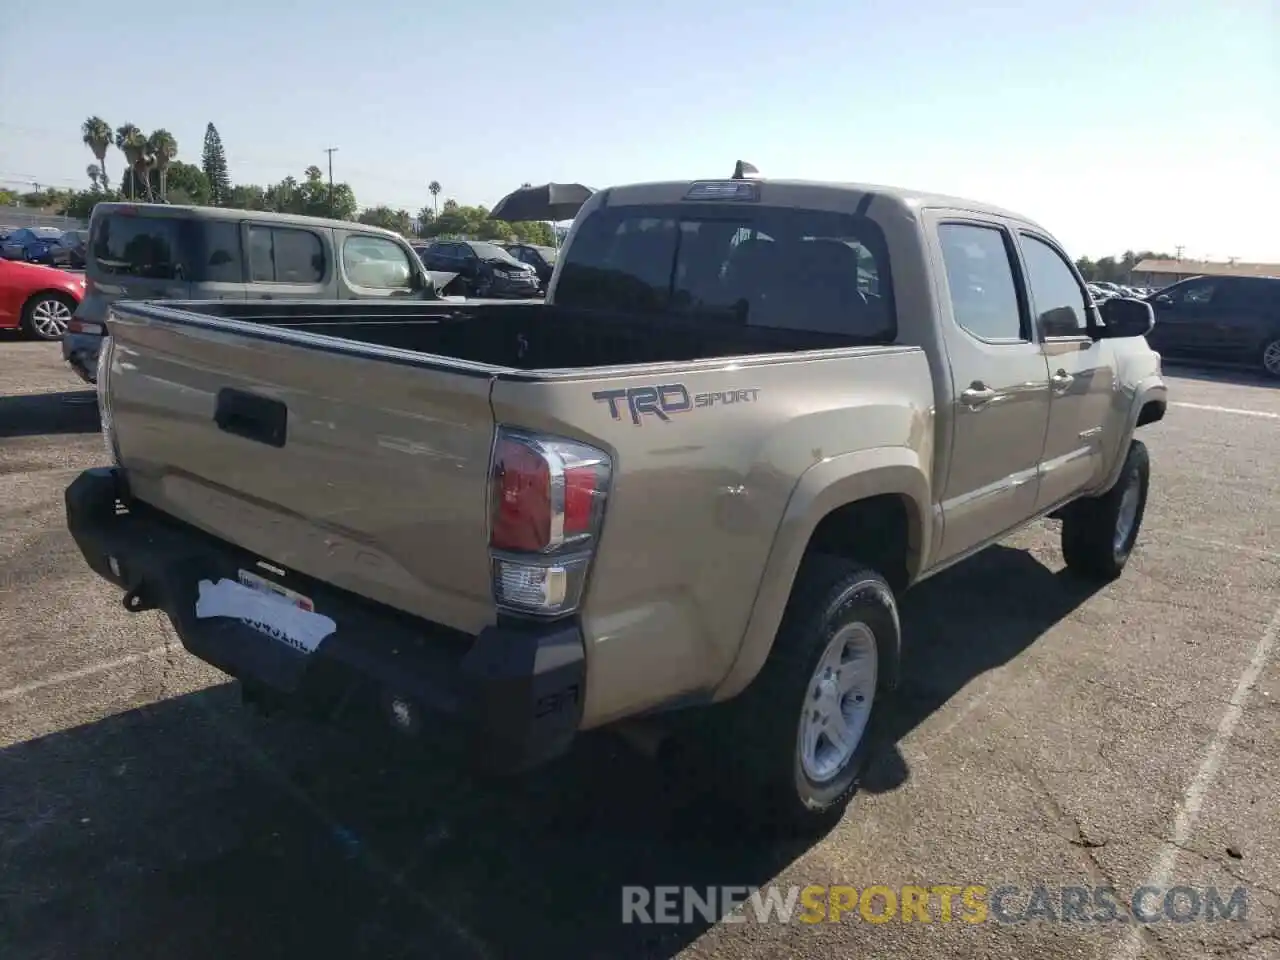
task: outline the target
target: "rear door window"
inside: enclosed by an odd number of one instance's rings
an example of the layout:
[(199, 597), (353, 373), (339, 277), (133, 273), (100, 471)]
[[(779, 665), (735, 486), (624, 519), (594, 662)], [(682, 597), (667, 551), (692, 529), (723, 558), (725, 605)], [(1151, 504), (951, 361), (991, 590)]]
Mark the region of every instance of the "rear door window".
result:
[(243, 259), (241, 251), (241, 228), (238, 222), (232, 221), (196, 219), (189, 222), (193, 253), (192, 280), (196, 282), (219, 283), (243, 283)]
[(110, 214), (95, 224), (91, 247), (92, 261), (101, 275), (166, 280), (179, 279), (183, 271), (183, 260), (179, 247), (179, 223), (177, 219)]
[(323, 282), (326, 272), (326, 260), (321, 239), (309, 230), (251, 224), (247, 230), (252, 281), (307, 285)]
[(581, 224), (575, 241), (563, 255), (557, 298), (558, 305), (612, 311), (685, 315), (702, 321), (845, 336), (852, 342), (892, 342), (897, 333), (888, 255), (882, 233), (873, 220), (855, 215), (799, 208), (691, 203), (650, 207), (624, 206), (595, 210)]
[(1020, 306), (1007, 234), (999, 226), (964, 223), (942, 223), (937, 227), (953, 316), (956, 324), (972, 336), (987, 342), (1025, 342), (1030, 339)]

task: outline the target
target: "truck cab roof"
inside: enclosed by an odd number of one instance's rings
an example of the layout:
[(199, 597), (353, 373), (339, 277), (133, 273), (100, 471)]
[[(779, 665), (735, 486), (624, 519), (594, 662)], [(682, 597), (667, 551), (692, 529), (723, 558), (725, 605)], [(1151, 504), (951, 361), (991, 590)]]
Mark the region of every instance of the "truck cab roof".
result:
[(631, 205), (670, 203), (686, 198), (697, 184), (730, 184), (745, 183), (758, 185), (757, 202), (774, 206), (801, 207), (853, 213), (863, 204), (866, 211), (871, 203), (893, 205), (913, 220), (917, 211), (928, 208), (943, 208), (966, 211), (1021, 222), (1040, 229), (1038, 224), (1022, 214), (988, 203), (948, 195), (892, 186), (850, 182), (753, 178), (742, 180), (708, 178), (688, 181), (654, 181), (614, 187), (600, 191), (587, 206)]

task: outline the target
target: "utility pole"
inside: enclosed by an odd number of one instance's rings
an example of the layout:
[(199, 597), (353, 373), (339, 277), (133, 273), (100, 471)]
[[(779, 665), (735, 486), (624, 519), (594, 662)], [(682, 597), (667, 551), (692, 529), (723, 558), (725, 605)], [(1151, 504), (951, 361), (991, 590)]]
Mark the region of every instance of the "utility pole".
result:
[(334, 147), (326, 148), (325, 151), (328, 155), (328, 205), (330, 217), (334, 214), (333, 199), (333, 153), (339, 149)]
[(1184, 248), (1183, 245), (1176, 245), (1175, 248), (1175, 260), (1181, 261)]

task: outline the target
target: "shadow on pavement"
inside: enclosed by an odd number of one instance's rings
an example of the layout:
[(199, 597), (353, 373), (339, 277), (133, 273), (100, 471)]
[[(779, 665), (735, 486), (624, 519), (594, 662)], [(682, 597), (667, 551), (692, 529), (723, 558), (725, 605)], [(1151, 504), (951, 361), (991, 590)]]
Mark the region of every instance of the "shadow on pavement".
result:
[(0, 438), (46, 435), (97, 433), (100, 429), (96, 392), (92, 389), (61, 392), (0, 396)]
[(1260, 371), (1242, 366), (1212, 365), (1164, 357), (1162, 363), (1165, 373), (1173, 377), (1223, 384), (1280, 388), (1280, 379), (1270, 378)]
[[(737, 832), (722, 810), (661, 775), (659, 768), (605, 734), (583, 737), (570, 757), (525, 778), (481, 785), (407, 743), (256, 715), (240, 708), (236, 686), (226, 684), (11, 747), (0, 758), (0, 955), (8, 957), (235, 958), (331, 956), (377, 960), (487, 956), (621, 958), (673, 955), (708, 928), (704, 919), (676, 926), (625, 925), (620, 921), (623, 885), (764, 885), (806, 849), (804, 843), (771, 841)], [(997, 547), (919, 587), (903, 610), (909, 643), (901, 706), (890, 714), (889, 733), (899, 740), (978, 674), (1009, 661), (1090, 594), (1020, 551)], [(873, 769), (871, 790), (890, 790), (908, 777), (897, 750)]]

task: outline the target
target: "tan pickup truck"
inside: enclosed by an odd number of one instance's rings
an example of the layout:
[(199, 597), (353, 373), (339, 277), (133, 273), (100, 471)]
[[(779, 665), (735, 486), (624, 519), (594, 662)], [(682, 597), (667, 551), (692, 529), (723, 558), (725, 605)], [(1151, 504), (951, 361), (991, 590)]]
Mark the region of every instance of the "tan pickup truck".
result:
[(248, 696), (340, 712), (353, 702), (380, 703), (388, 727), (447, 736), (484, 769), (514, 772), (562, 753), (581, 730), (672, 715), (677, 729), (715, 731), (729, 783), (774, 822), (820, 826), (840, 815), (866, 762), (877, 718), (900, 673), (897, 598), (910, 586), (1046, 515), (1061, 516), (1066, 564), (1087, 578), (1119, 576), (1139, 530), (1148, 491), (1148, 456), (1133, 431), (1164, 416), (1167, 397), (1147, 303), (1119, 298), (1094, 306), (1070, 260), (1047, 231), (1019, 215), (970, 201), (881, 187), (743, 178), (622, 186), (598, 192), (578, 214), (543, 303), (115, 303), (98, 376), (103, 428), (114, 466), (85, 472), (66, 490), (67, 523), (91, 568), (124, 590), (126, 610), (163, 609), (189, 651), (240, 679)]

